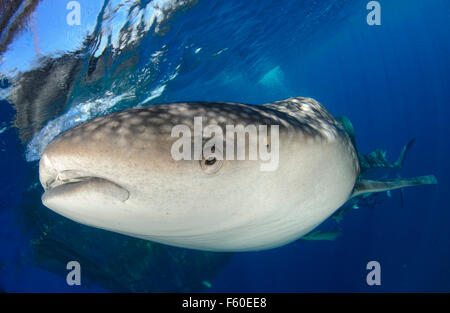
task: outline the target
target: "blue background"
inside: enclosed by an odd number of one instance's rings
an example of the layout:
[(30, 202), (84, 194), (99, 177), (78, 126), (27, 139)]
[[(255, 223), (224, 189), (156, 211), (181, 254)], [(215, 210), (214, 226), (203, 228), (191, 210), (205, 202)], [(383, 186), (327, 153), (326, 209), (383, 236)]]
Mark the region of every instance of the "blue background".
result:
[[(164, 44), (170, 48), (151, 87), (158, 87), (163, 81), (166, 86), (161, 96), (153, 99), (151, 103), (192, 100), (231, 101), (260, 104), (295, 96), (312, 97), (323, 103), (332, 114), (349, 116), (355, 128), (359, 150), (366, 153), (380, 147), (387, 150), (388, 159), (395, 161), (404, 143), (415, 136), (416, 141), (405, 163), (402, 174), (406, 177), (435, 174), (439, 185), (405, 189), (405, 205), (401, 206), (398, 191), (375, 207), (355, 210), (346, 215), (342, 224), (343, 235), (333, 242), (299, 241), (273, 250), (235, 254), (206, 291), (219, 292), (226, 291), (279, 292), (344, 291), (383, 292), (402, 291), (450, 291), (450, 209), (448, 204), (450, 147), (449, 143), (450, 91), (450, 1), (398, 0), (381, 2), (382, 26), (369, 26), (366, 22), (366, 1), (343, 2), (342, 8), (325, 18), (317, 14), (335, 1), (326, 1), (313, 7), (306, 1), (201, 1), (174, 19), (169, 32), (163, 36), (146, 38), (141, 42), (138, 68), (146, 66), (149, 55)], [(26, 146), (19, 141), (17, 129), (11, 127), (15, 112), (8, 102), (0, 101), (1, 123), (10, 127), (0, 135), (0, 226), (0, 287), (7, 291), (103, 291), (99, 286), (68, 287), (64, 278), (49, 273), (32, 265), (27, 247), (27, 239), (13, 215), (24, 191), (38, 181), (28, 181), (26, 172), (38, 170), (36, 162), (25, 162)], [(60, 8), (44, 3), (39, 9), (40, 38), (52, 37), (45, 27)], [(381, 286), (367, 286), (366, 281), (366, 264), (373, 259), (381, 264)], [(7, 64), (11, 66), (33, 56), (28, 50), (20, 61), (8, 55)], [(181, 65), (178, 76), (170, 81), (164, 78), (172, 73), (176, 63)], [(27, 34), (18, 39), (18, 45), (31, 45)], [(150, 90), (137, 97), (141, 99), (149, 95)], [(309, 19), (298, 19), (310, 11)], [(97, 8), (93, 4), (92, 17)], [(213, 55), (226, 47), (219, 55)]]

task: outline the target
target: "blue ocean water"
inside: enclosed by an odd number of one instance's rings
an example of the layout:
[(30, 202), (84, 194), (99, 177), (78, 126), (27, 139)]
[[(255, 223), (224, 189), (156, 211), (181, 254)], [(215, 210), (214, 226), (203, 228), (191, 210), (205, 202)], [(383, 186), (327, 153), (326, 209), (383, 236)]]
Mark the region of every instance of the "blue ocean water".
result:
[[(392, 191), (391, 198), (384, 194), (376, 205), (349, 211), (339, 226), (342, 235), (334, 241), (298, 241), (279, 248), (257, 252), (235, 253), (222, 263), (213, 263), (217, 270), (193, 290), (210, 292), (325, 292), (329, 291), (374, 292), (411, 292), (450, 291), (450, 213), (448, 204), (450, 147), (449, 143), (450, 57), (450, 2), (443, 0), (411, 0), (381, 1), (381, 25), (368, 26), (366, 1), (129, 1), (80, 1), (81, 25), (68, 25), (66, 19), (68, 12), (65, 1), (43, 0), (37, 4), (21, 32), (16, 34), (0, 57), (1, 100), (0, 143), (1, 194), (0, 211), (0, 286), (4, 291), (72, 292), (111, 291), (109, 281), (129, 281), (125, 274), (111, 271), (100, 280), (93, 269), (88, 275), (88, 283), (73, 287), (66, 284), (65, 269), (52, 262), (52, 254), (40, 254), (37, 260), (34, 242), (42, 243), (43, 223), (40, 219), (48, 211), (37, 196), (43, 192), (37, 178), (39, 156), (46, 144), (59, 133), (84, 121), (116, 110), (143, 105), (181, 101), (227, 101), (261, 104), (296, 96), (306, 96), (318, 99), (334, 116), (345, 115), (353, 122), (359, 152), (367, 153), (379, 148), (387, 150), (387, 159), (394, 161), (410, 138), (417, 139), (407, 157), (401, 175), (406, 178), (434, 173), (439, 185), (405, 189), (402, 202), (400, 191)], [(381, 267), (381, 286), (369, 286), (366, 281), (368, 261), (378, 261)], [(182, 275), (176, 279), (176, 288), (165, 284), (162, 278), (149, 277), (153, 284), (167, 286), (154, 291), (178, 291), (192, 282)], [(46, 245), (47, 252), (70, 251), (68, 256), (83, 255), (87, 250), (63, 248), (52, 241)], [(198, 254), (189, 254), (184, 270), (190, 271), (190, 258), (197, 261)], [(111, 234), (102, 231), (96, 234), (106, 241)], [(98, 267), (103, 268), (102, 259), (94, 257)], [(167, 259), (174, 253), (185, 253), (168, 249)], [(165, 281), (173, 280), (170, 267)], [(52, 240), (63, 235), (54, 233)], [(124, 290), (140, 291), (127, 286)]]

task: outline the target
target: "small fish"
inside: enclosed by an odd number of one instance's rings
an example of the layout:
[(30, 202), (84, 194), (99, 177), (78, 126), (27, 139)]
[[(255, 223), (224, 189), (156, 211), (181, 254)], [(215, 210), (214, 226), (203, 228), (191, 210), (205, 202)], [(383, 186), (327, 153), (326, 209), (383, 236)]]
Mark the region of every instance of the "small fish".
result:
[(301, 238), (301, 239), (306, 240), (321, 240), (334, 241), (338, 237), (342, 234), (341, 233), (339, 230), (334, 230), (336, 231), (330, 231), (326, 232), (318, 231), (312, 232), (302, 237)]
[(202, 281), (202, 284), (208, 288), (211, 288), (212, 286), (212, 284), (210, 282), (206, 281)]

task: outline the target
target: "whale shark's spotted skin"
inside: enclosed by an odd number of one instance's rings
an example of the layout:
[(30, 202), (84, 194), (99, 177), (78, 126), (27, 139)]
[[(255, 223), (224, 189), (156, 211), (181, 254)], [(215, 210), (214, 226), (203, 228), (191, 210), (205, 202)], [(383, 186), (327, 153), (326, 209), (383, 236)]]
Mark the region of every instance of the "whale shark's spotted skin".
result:
[[(359, 162), (352, 145), (346, 133), (338, 122), (315, 100), (308, 98), (293, 98), (261, 106), (252, 106), (235, 103), (222, 103), (198, 102), (165, 104), (140, 108), (131, 109), (99, 117), (63, 133), (54, 140), (47, 150), (51, 152), (52, 146), (60, 145), (58, 150), (70, 153), (75, 153), (72, 149), (81, 149), (76, 145), (82, 143), (86, 150), (95, 146), (97, 151), (103, 147), (111, 152), (115, 149), (128, 155), (144, 148), (149, 148), (153, 141), (157, 141), (162, 138), (171, 140), (171, 133), (173, 125), (183, 124), (193, 129), (194, 117), (202, 116), (204, 125), (220, 125), (224, 130), (226, 125), (250, 124), (257, 125), (279, 125), (283, 131), (300, 133), (309, 142), (331, 142), (339, 138), (348, 150), (355, 162), (356, 171), (359, 171)], [(65, 146), (66, 151), (60, 146)], [(158, 149), (158, 145), (152, 148)]]

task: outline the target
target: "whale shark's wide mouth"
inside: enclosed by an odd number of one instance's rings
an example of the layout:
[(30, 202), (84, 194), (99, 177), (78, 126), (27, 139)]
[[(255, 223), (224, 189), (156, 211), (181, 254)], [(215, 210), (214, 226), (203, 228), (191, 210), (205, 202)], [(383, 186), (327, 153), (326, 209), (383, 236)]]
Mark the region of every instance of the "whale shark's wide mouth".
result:
[(127, 201), (130, 194), (128, 190), (121, 186), (109, 180), (98, 177), (83, 176), (81, 177), (75, 177), (61, 180), (58, 177), (46, 183), (45, 191), (42, 196), (42, 200), (45, 205), (54, 199), (81, 197), (88, 199), (95, 193), (96, 196), (100, 195), (106, 198), (114, 199), (123, 202)]
[(106, 178), (95, 175), (84, 170), (74, 169), (57, 169), (45, 153), (41, 159), (39, 168), (40, 180), (45, 192), (42, 197), (42, 201), (46, 205), (52, 201), (58, 199), (62, 200), (73, 197), (80, 199), (92, 199), (98, 197), (103, 197), (118, 200), (124, 202), (129, 198), (130, 193), (126, 188), (117, 183)]
[(97, 177), (89, 176), (84, 176), (64, 177), (67, 176), (63, 173), (65, 172), (69, 172), (70, 173), (72, 171), (65, 171), (61, 173), (58, 173), (56, 177), (48, 179), (43, 183), (43, 186), (46, 191), (50, 190), (62, 185), (67, 185), (75, 183), (83, 182), (88, 181), (92, 179)]

